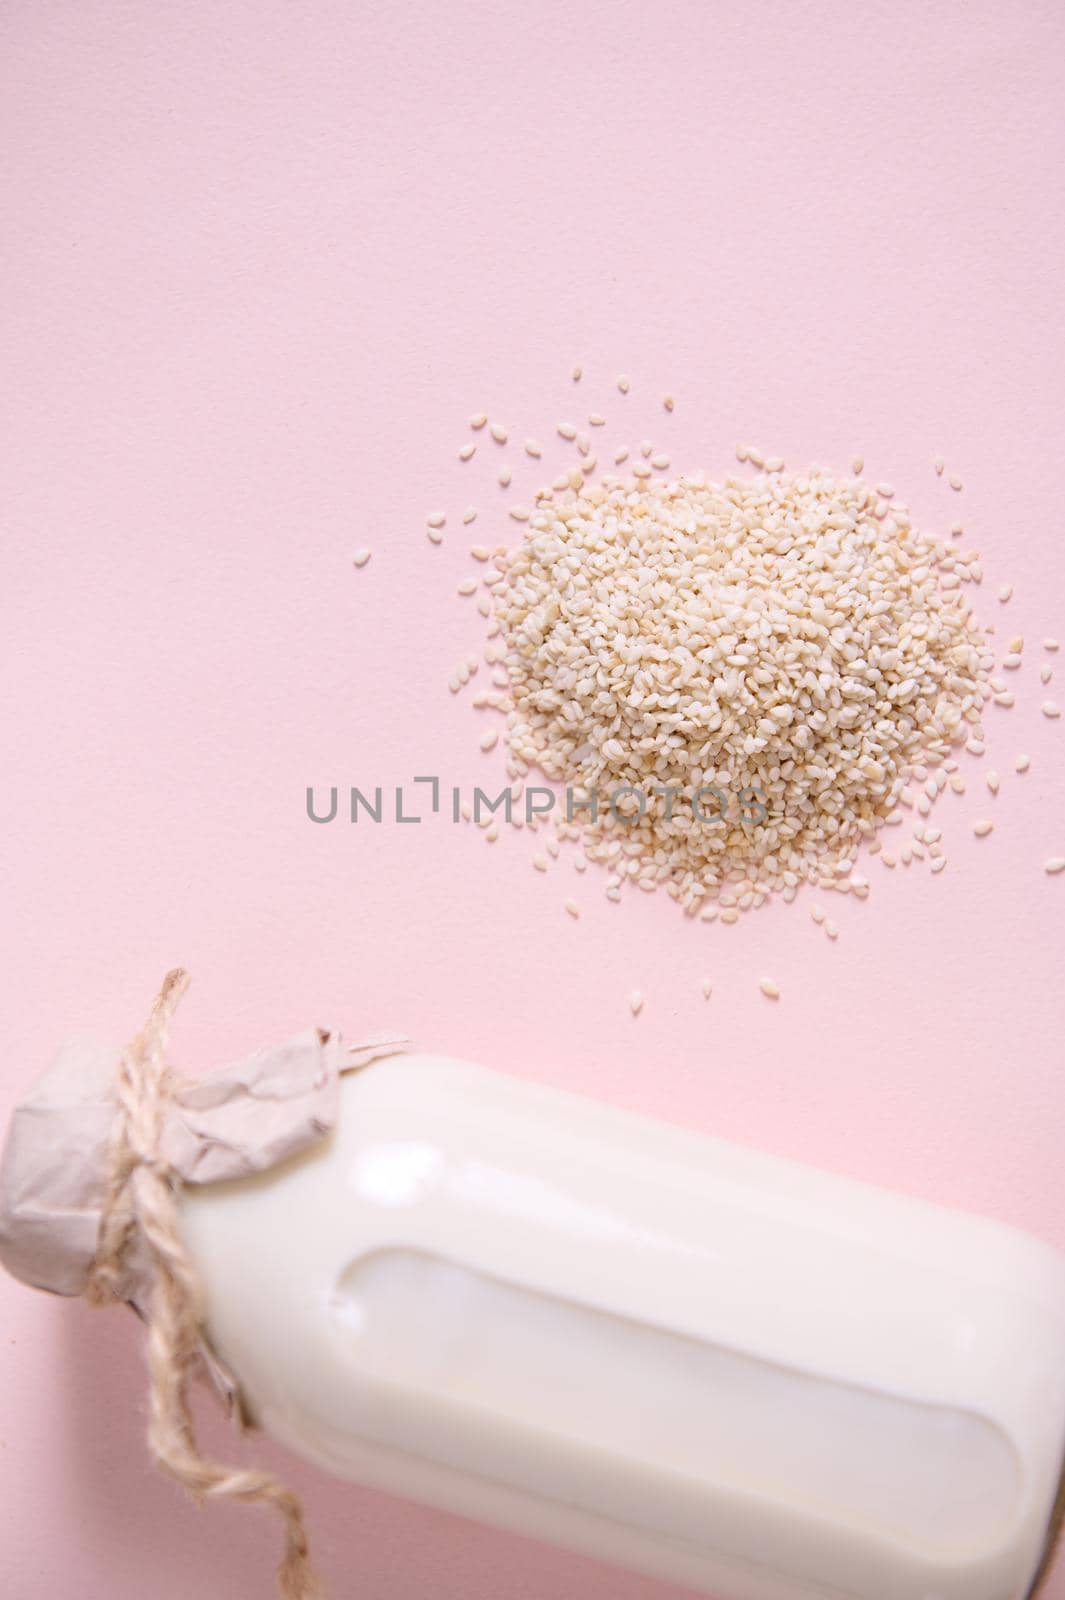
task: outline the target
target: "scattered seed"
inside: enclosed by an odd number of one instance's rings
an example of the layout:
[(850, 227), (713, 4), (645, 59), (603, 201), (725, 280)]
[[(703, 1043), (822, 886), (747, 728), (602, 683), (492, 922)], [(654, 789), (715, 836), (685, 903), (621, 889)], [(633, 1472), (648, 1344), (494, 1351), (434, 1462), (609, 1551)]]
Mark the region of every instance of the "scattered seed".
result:
[(468, 442), (461, 447), (458, 453), (460, 461), (467, 461), (472, 458), (476, 450), (476, 445), (472, 442)]
[(1049, 652), (1057, 652), (1059, 649), (1059, 642), (1057, 638), (1047, 638), (1043, 640), (1043, 649)]
[(941, 855), (932, 861), (931, 866), (931, 873), (937, 874), (944, 870), (947, 864), (947, 858)]
[(488, 420), (487, 413), (480, 412), (473, 415), (469, 420), (469, 426), (474, 430), (478, 430), (484, 427)]
[(1000, 783), (999, 774), (994, 770), (990, 770), (986, 776), (986, 784), (991, 793), (997, 795), (1000, 788)]
[(823, 924), (825, 917), (824, 909), (819, 904), (814, 904), (811, 908), (810, 913), (811, 917), (815, 924), (819, 925)]
[(457, 587), (457, 592), (459, 596), (466, 597), (471, 596), (477, 591), (477, 580), (470, 578), (461, 581)]
[(1044, 864), (1044, 869), (1047, 874), (1054, 875), (1065, 872), (1065, 856), (1050, 857)]
[(1045, 664), (1041, 667), (1040, 674), (1041, 683), (1045, 685), (1052, 681), (1053, 673), (1049, 664)]
[(506, 488), (510, 486), (512, 480), (512, 476), (509, 468), (504, 467), (498, 474), (498, 482), (501, 487)]
[(942, 476), (945, 468), (945, 460), (941, 457), (936, 457), (933, 464), (935, 472), (938, 476)]
[(673, 413), (675, 403), (672, 395), (668, 394), (663, 397), (663, 406), (667, 413)]
[(784, 458), (780, 456), (774, 456), (767, 459), (765, 465), (766, 471), (772, 474), (781, 472), (785, 466)]
[(572, 381), (579, 382), (582, 376), (582, 367), (579, 365), (575, 365), (572, 371)]
[(837, 925), (831, 919), (826, 919), (824, 926), (825, 935), (834, 942), (838, 938), (839, 930)]
[(532, 859), (532, 865), (534, 869), (543, 873), (547, 873), (549, 864), (547, 856), (542, 853), (536, 853)]
[(513, 520), (521, 522), (528, 522), (531, 514), (529, 508), (522, 505), (514, 505), (509, 510), (509, 515)]
[(1041, 709), (1044, 716), (1051, 719), (1057, 719), (1061, 716), (1060, 708), (1057, 703), (1051, 700), (1047, 700), (1042, 703)]
[(572, 899), (565, 900), (565, 909), (569, 915), (575, 919), (579, 919), (581, 915), (581, 909), (578, 903)]
[(1012, 598), (1013, 590), (1013, 585), (1005, 585), (998, 591), (998, 599), (1000, 603), (1006, 603)]
[(670, 460), (669, 456), (663, 453), (657, 453), (651, 456), (651, 466), (659, 470), (664, 470), (668, 468), (670, 464)]
[(502, 424), (495, 423), (490, 426), (490, 432), (491, 436), (495, 442), (501, 445), (506, 443), (508, 436), (506, 428)]
[(642, 992), (638, 990), (633, 990), (629, 997), (629, 1007), (631, 1012), (634, 1017), (639, 1015), (642, 1010), (644, 1003), (644, 998)]
[(1029, 769), (1030, 765), (1030, 758), (1025, 753), (1017, 757), (1015, 764), (1015, 771), (1020, 774), (1026, 773)]
[(354, 553), (353, 560), (353, 565), (357, 568), (362, 568), (370, 561), (372, 552), (367, 548), (361, 548)]
[(567, 423), (559, 423), (556, 430), (560, 437), (568, 441), (572, 441), (576, 439), (578, 430), (574, 425)]
[(439, 512), (433, 512), (426, 518), (427, 526), (432, 529), (442, 529), (446, 524), (446, 514)]
[(600, 427), (605, 425), (606, 419), (602, 414), (596, 413), (591, 413), (588, 419), (589, 425), (593, 427)]
[(702, 980), (701, 989), (704, 1000), (709, 1000), (712, 993), (712, 983), (707, 979)]
[(778, 986), (769, 978), (763, 977), (760, 981), (759, 987), (764, 996), (773, 1000), (779, 999), (780, 992)]
[(618, 376), (616, 382), (619, 392), (623, 394), (628, 394), (630, 389), (630, 378), (624, 374)]
[(443, 541), (443, 534), (436, 528), (430, 527), (426, 529), (428, 538), (433, 544), (440, 545)]
[(951, 525), (950, 530), (951, 535), (956, 538), (961, 537), (964, 532), (964, 527), (960, 522), (956, 522)]
[(614, 459), (615, 464), (621, 464), (627, 460), (629, 455), (629, 450), (625, 447), (621, 447), (615, 452)]
[(973, 832), (977, 838), (982, 838), (988, 836), (993, 830), (994, 823), (989, 819), (979, 819), (973, 823)]
[(864, 457), (858, 456), (852, 460), (852, 472), (855, 477), (859, 477), (864, 469)]
[(949, 483), (952, 490), (957, 491), (961, 491), (963, 487), (963, 483), (960, 477), (956, 475), (951, 475), (949, 479)]
[(531, 439), (527, 439), (524, 444), (525, 453), (532, 458), (536, 459), (540, 459), (542, 455), (542, 447), (538, 441)]
[(466, 508), (463, 514), (463, 523), (468, 525), (475, 521), (477, 516), (477, 509), (471, 506)]

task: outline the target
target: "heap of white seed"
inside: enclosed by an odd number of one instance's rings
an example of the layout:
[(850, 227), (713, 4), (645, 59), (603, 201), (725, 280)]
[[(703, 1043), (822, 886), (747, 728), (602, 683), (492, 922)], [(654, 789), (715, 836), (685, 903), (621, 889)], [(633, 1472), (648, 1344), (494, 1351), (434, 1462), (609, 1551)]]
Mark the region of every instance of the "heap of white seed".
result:
[[(533, 767), (599, 802), (595, 821), (586, 808), (573, 817), (588, 856), (611, 864), (616, 884), (665, 885), (690, 914), (714, 899), (743, 910), (779, 890), (790, 900), (802, 880), (842, 887), (860, 846), (889, 817), (908, 778), (944, 766), (956, 746), (977, 738), (994, 659), (966, 597), (965, 586), (982, 578), (977, 558), (913, 530), (905, 507), (861, 481), (813, 471), (709, 483), (702, 474), (668, 481), (607, 479), (594, 485), (574, 470), (567, 490), (540, 496), (521, 544), (500, 558), (493, 605), (505, 640), (510, 702), (507, 732), (511, 772), (522, 777)], [(702, 790), (700, 821), (691, 803)]]

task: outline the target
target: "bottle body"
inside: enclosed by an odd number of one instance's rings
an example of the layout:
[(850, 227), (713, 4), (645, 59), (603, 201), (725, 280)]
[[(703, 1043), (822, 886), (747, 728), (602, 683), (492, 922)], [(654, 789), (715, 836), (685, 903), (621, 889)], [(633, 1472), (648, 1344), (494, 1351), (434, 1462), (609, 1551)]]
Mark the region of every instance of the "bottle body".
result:
[(1017, 1231), (646, 1120), (459, 1061), (410, 1054), (343, 1077), (340, 1123), (323, 1145), (261, 1176), (184, 1193), (185, 1236), (205, 1285), (210, 1336), (265, 1430), (334, 1473), (735, 1600), (1023, 1600), (1041, 1558), (1065, 1445), (1065, 1259)]

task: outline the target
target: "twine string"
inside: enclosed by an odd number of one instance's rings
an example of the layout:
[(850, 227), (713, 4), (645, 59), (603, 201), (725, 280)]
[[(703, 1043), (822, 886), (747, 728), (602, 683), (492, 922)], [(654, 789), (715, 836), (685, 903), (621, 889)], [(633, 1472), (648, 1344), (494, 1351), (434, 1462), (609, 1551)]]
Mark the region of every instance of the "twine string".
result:
[(161, 1139), (175, 1082), (165, 1058), (169, 1024), (189, 982), (188, 974), (177, 968), (168, 974), (143, 1028), (123, 1052), (116, 1078), (116, 1105), (111, 1158), (96, 1255), (85, 1295), (97, 1307), (121, 1300), (127, 1255), (135, 1239), (147, 1259), (151, 1282), (146, 1307), (149, 1390), (148, 1446), (156, 1465), (183, 1486), (201, 1505), (208, 1499), (230, 1499), (271, 1508), (282, 1518), (285, 1546), (276, 1575), (282, 1600), (313, 1600), (322, 1593), (312, 1569), (302, 1506), (297, 1495), (264, 1470), (228, 1467), (204, 1458), (197, 1445), (190, 1403), (191, 1382), (197, 1368), (204, 1321), (202, 1288), (181, 1236), (177, 1191), (180, 1180), (161, 1155)]

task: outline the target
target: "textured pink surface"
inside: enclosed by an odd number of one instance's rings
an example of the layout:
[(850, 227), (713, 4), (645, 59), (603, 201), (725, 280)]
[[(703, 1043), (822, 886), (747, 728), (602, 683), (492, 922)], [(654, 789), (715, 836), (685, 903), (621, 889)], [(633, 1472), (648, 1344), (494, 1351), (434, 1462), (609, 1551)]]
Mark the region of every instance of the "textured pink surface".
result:
[[(421, 1042), (860, 1176), (1005, 1217), (1065, 1247), (1061, 962), (1065, 880), (1042, 875), (1043, 857), (1065, 851), (1065, 728), (1038, 715), (1040, 638), (1065, 631), (1065, 550), (1055, 494), (1065, 417), (1061, 331), (1063, 13), (1054, 4), (488, 4), (152, 5), (143, 0), (12, 0), (0, 16), (8, 148), (14, 160), (3, 289), (7, 458), (3, 466), (5, 979), (0, 1113), (70, 1030), (120, 1038), (136, 1025), (166, 967), (181, 960), (196, 979), (175, 1037), (179, 1058), (200, 1066), (312, 1023), (407, 1026)], [(512, 537), (503, 510), (546, 476), (519, 452), (527, 433), (544, 439), (550, 471), (567, 456), (553, 423), (606, 411), (605, 445), (653, 435), (679, 465), (728, 471), (735, 440), (842, 467), (858, 452), (935, 528), (960, 516), (985, 554), (984, 614), (1029, 641), (1014, 712), (992, 712), (990, 756), (939, 810), (951, 864), (941, 878), (871, 865), (873, 896), (831, 905), (843, 931), (832, 947), (799, 904), (767, 910), (731, 930), (687, 924), (664, 897), (609, 905), (596, 874), (532, 873), (528, 834), (489, 844), (463, 827), (314, 828), (302, 814), (305, 784), (386, 784), (431, 771), (468, 786), (503, 770), (476, 748), (484, 723), (444, 685), (453, 662), (480, 641), (479, 619), (454, 588), (470, 566), (457, 513), (478, 502), (477, 536)], [(0, 1278), (0, 1560), (11, 1596), (122, 1600), (158, 1599), (269, 1593), (276, 1529), (245, 1511), (197, 1513), (145, 1465), (138, 1332), (132, 1320), (38, 1297)], [(660, 1586), (332, 1482), (261, 1446), (307, 1494), (321, 1564), (337, 1597), (652, 1600)], [(512, 428), (505, 453), (483, 436), (471, 465), (456, 461), (468, 414), (483, 407)], [(428, 546), (422, 518), (437, 503), (450, 512), (446, 545)], [(930, 469), (940, 451), (967, 484), (957, 496)], [(1005, 774), (995, 801), (978, 778), (991, 763)], [(515, 468), (511, 496), (494, 486), (504, 453)], [(638, 1023), (625, 1005), (634, 984), (648, 996)], [(777, 1006), (757, 994), (762, 973), (781, 985)], [(979, 843), (968, 825), (983, 813), (998, 827)]]

